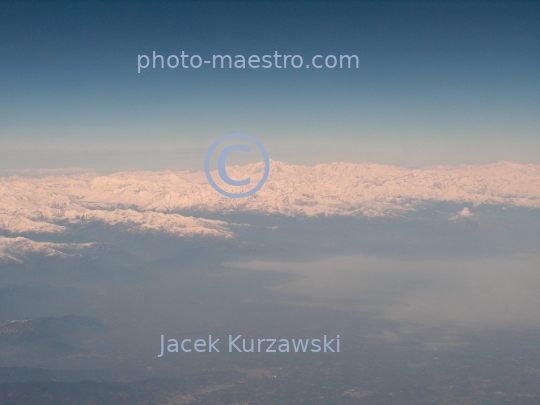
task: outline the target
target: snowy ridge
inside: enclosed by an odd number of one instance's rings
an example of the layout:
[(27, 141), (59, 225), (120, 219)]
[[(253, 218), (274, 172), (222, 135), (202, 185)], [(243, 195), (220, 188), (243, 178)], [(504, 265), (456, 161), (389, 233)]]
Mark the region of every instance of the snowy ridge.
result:
[[(65, 230), (64, 223), (81, 224), (97, 221), (112, 225), (122, 225), (133, 231), (151, 231), (167, 233), (181, 237), (203, 236), (232, 237), (225, 222), (183, 216), (173, 212), (188, 209), (203, 212), (231, 212), (278, 213), (288, 215), (356, 215), (369, 217), (398, 215), (415, 209), (419, 204), (429, 201), (448, 201), (475, 205), (486, 204), (540, 208), (540, 165), (526, 165), (507, 162), (485, 165), (439, 166), (420, 169), (410, 169), (373, 164), (332, 163), (308, 167), (272, 161), (268, 181), (258, 193), (245, 199), (233, 199), (222, 196), (209, 185), (203, 172), (124, 172), (103, 176), (92, 174), (78, 174), (33, 178), (9, 177), (0, 179), (0, 229), (13, 233), (32, 232), (59, 233)], [(249, 177), (255, 184), (262, 175), (263, 164), (227, 167), (230, 177), (238, 179)], [(242, 189), (230, 189), (237, 194)]]
[(18, 234), (31, 232), (32, 233), (61, 233), (65, 231), (65, 227), (52, 224), (45, 222), (39, 222), (33, 221), (19, 214), (13, 216), (0, 214), (0, 231), (4, 230), (9, 232)]
[(155, 212), (139, 212), (129, 209), (122, 210), (117, 209), (113, 211), (93, 210), (89, 210), (82, 214), (78, 214), (74, 216), (69, 216), (70, 222), (87, 222), (100, 221), (110, 225), (127, 225), (131, 231), (152, 231), (161, 232), (181, 237), (206, 236), (224, 237), (228, 238), (234, 236), (227, 228), (227, 223), (221, 221), (202, 219), (174, 214), (167, 214)]
[(36, 255), (50, 257), (68, 258), (67, 257), (80, 255), (80, 251), (91, 248), (95, 243), (74, 244), (76, 243), (62, 243), (36, 242), (23, 237), (8, 238), (0, 236), (0, 263), (6, 263), (10, 261), (21, 262), (24, 257), (30, 255)]

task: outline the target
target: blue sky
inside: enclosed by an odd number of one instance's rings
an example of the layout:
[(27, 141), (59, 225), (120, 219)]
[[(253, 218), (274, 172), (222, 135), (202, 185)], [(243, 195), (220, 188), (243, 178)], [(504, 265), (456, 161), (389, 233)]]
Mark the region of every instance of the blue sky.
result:
[[(145, 2), (34, 2), (2, 3), (0, 11), (0, 169), (85, 166), (105, 170), (134, 169), (196, 169), (202, 167), (205, 151), (215, 139), (230, 132), (246, 132), (262, 141), (272, 158), (293, 163), (312, 164), (335, 161), (371, 162), (414, 167), (437, 164), (486, 163), (502, 160), (540, 164), (540, 6), (535, 2), (221, 2)], [(315, 54), (358, 54), (360, 69), (148, 69), (137, 75), (137, 54), (151, 54), (153, 50), (165, 56), (184, 52), (209, 58), (213, 54), (298, 54), (309, 60)]]

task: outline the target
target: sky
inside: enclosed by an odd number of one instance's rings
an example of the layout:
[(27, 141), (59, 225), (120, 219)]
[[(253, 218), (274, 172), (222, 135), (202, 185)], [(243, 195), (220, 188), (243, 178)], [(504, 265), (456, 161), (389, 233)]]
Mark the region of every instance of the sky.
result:
[[(85, 2), (3, 2), (0, 8), (0, 170), (39, 168), (87, 167), (103, 171), (127, 170), (202, 169), (205, 152), (217, 138), (229, 133), (247, 133), (265, 144), (271, 159), (307, 165), (337, 161), (366, 162), (412, 167), (442, 164), (485, 164), (502, 160), (540, 164), (540, 6), (538, 2), (216, 2)], [(209, 60), (213, 54), (248, 55), (283, 54), (302, 55), (307, 65), (313, 55), (358, 54), (359, 69), (213, 69), (206, 65), (199, 69), (147, 69), (137, 72), (137, 56), (154, 52), (164, 55), (197, 54)]]

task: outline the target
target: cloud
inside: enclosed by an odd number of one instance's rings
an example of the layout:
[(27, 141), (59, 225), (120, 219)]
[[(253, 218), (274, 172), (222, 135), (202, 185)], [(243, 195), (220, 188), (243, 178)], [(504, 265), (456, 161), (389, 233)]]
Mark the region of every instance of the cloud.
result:
[(465, 218), (469, 218), (470, 219), (474, 217), (474, 214), (468, 209), (470, 208), (465, 207), (459, 212), (455, 215), (449, 218), (449, 221), (454, 221)]

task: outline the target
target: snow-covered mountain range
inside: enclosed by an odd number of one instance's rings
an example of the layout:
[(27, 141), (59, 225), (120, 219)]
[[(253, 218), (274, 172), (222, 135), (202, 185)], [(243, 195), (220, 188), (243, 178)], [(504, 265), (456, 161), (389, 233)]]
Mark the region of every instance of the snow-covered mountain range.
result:
[[(231, 237), (232, 233), (226, 222), (179, 215), (180, 211), (207, 212), (228, 212), (277, 213), (289, 216), (350, 215), (373, 217), (398, 215), (415, 209), (421, 204), (429, 201), (442, 202), (446, 201), (473, 205), (488, 204), (540, 208), (540, 166), (517, 164), (507, 162), (485, 165), (440, 166), (421, 169), (410, 169), (374, 164), (331, 163), (308, 167), (272, 161), (267, 183), (253, 196), (242, 199), (232, 199), (217, 193), (208, 183), (204, 172), (122, 172), (104, 176), (89, 174), (58, 175), (42, 178), (28, 178), (15, 176), (0, 178), (0, 229), (12, 234), (31, 233), (63, 233), (69, 224), (100, 222), (112, 225), (123, 225), (127, 230), (164, 232), (182, 237), (200, 236)], [(253, 183), (263, 174), (262, 164), (227, 167), (230, 177), (240, 179), (251, 177)]]

